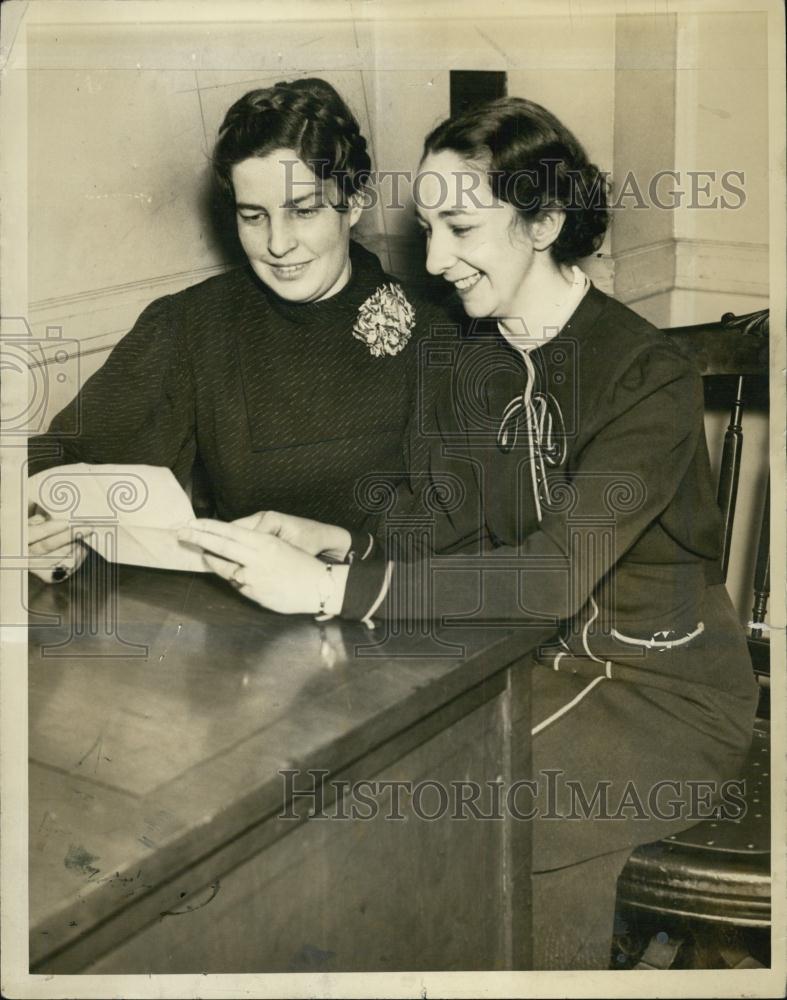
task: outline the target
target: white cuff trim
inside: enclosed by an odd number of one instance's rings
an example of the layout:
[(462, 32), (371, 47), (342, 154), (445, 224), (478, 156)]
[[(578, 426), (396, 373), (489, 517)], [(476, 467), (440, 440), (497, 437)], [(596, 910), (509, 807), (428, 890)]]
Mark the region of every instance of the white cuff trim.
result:
[(367, 612), (365, 616), (361, 620), (370, 630), (374, 630), (375, 626), (371, 619), (374, 614), (385, 599), (391, 582), (394, 564), (393, 561), (388, 561), (385, 572), (381, 588), (376, 599)]

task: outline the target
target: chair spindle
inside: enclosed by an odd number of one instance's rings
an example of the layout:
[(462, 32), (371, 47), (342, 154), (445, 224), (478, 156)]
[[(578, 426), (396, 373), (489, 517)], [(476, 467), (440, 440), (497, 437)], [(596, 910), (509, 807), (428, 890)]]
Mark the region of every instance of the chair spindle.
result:
[(744, 376), (738, 376), (735, 397), (730, 414), (730, 421), (725, 434), (719, 478), (717, 500), (723, 516), (723, 533), (721, 563), (722, 570), (725, 582), (727, 576), (736, 504), (743, 443), (742, 420), (744, 393)]
[(765, 500), (758, 545), (753, 587), (754, 591), (754, 602), (752, 612), (752, 627), (751, 634), (752, 638), (758, 639), (762, 637), (762, 627), (767, 609), (770, 587), (770, 475), (766, 487)]

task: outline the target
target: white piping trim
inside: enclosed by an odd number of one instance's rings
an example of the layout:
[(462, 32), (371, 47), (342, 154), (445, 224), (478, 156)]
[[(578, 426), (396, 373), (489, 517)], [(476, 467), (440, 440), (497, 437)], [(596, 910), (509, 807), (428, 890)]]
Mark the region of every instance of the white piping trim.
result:
[(611, 661), (607, 660), (605, 664), (605, 676), (610, 679), (612, 678), (612, 666)]
[(371, 552), (374, 545), (374, 539), (373, 535), (369, 532), (369, 543), (367, 549), (361, 557), (362, 561), (366, 559)]
[(522, 408), (522, 398), (517, 396), (510, 401), (505, 408), (502, 415), (498, 432), (498, 444), (504, 448), (508, 447), (508, 439), (509, 431), (507, 425), (512, 418), (515, 418), (511, 432), (512, 436), (512, 440), (511, 447), (513, 448), (516, 443), (518, 433), (517, 426), (519, 412)]
[(584, 625), (582, 633), (582, 642), (585, 650), (589, 658), (599, 663), (605, 662), (591, 653), (590, 648), (589, 649), (587, 634), (591, 625), (598, 616), (599, 612), (598, 607), (592, 595), (591, 594), (590, 599), (593, 605), (594, 610), (593, 614)]
[(535, 366), (528, 354), (524, 353), (523, 358), (527, 371), (527, 381), (523, 396), (523, 405), (528, 443), (528, 455), (531, 477), (531, 484), (538, 523), (542, 522), (542, 514), (536, 465), (537, 459), (537, 451), (540, 447), (540, 443), (532, 399), (535, 381)]
[(566, 655), (564, 651), (559, 651), (556, 655), (553, 664), (553, 668), (556, 672), (559, 668), (558, 664), (561, 658)]
[[(521, 352), (526, 371), (526, 382), (521, 396), (514, 397), (505, 407), (498, 430), (497, 441), (501, 448), (509, 448), (509, 422), (511, 422), (511, 449), (515, 445), (518, 432), (517, 428), (520, 414), (524, 415), (526, 433), (528, 440), (528, 458), (532, 491), (537, 521), (541, 523), (542, 513), (536, 464), (540, 457), (540, 428), (532, 400), (536, 375), (533, 363), (526, 350)], [(546, 481), (542, 461), (542, 478)]]
[(375, 626), (371, 619), (373, 615), (386, 597), (390, 584), (392, 576), (394, 564), (392, 560), (387, 563), (383, 582), (379, 594), (365, 616), (360, 620), (365, 624), (368, 629), (373, 630)]
[(617, 631), (613, 626), (611, 633), (615, 638), (625, 643), (650, 648), (668, 649), (685, 644), (700, 634), (704, 632), (704, 622), (699, 622), (697, 627), (694, 631), (679, 639), (666, 641), (656, 641), (655, 636), (647, 640), (627, 636)]
[(549, 725), (567, 713), (581, 701), (598, 684), (607, 678), (603, 676), (599, 676), (592, 681), (573, 699), (546, 719), (531, 729), (531, 736), (535, 736)]

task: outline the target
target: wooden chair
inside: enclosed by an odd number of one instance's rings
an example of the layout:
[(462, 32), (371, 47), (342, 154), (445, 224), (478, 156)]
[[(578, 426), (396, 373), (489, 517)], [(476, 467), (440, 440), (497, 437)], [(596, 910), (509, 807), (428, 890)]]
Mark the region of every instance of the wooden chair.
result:
[[(683, 833), (635, 849), (619, 880), (616, 924), (617, 962), (626, 962), (626, 952), (638, 956), (644, 940), (650, 939), (636, 968), (667, 968), (687, 961), (679, 957), (683, 944), (710, 967), (756, 967), (768, 961), (767, 931), (770, 926), (770, 843), (769, 788), (770, 733), (768, 689), (770, 654), (762, 625), (769, 597), (769, 503), (766, 497), (755, 560), (753, 606), (748, 641), (754, 669), (762, 694), (750, 752), (744, 769), (746, 813), (740, 820), (706, 820)], [(727, 313), (719, 323), (668, 329), (665, 333), (695, 359), (705, 379), (706, 401), (721, 387), (732, 385), (733, 396), (720, 467), (718, 499), (724, 518), (722, 566), (726, 577), (734, 526), (743, 441), (742, 417), (746, 402), (758, 393), (767, 400), (769, 311), (765, 310), (737, 317)], [(760, 929), (763, 944), (758, 959), (751, 952), (752, 930)]]

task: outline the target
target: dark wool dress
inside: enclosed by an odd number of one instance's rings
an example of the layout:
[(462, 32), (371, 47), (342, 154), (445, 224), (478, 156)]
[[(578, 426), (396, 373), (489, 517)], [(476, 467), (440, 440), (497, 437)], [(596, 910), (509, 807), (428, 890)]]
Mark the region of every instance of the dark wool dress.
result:
[[(351, 564), (343, 615), (363, 619), (419, 614), (528, 626), (554, 622), (555, 638), (522, 663), (531, 676), (533, 772), (539, 788), (532, 801), (541, 818), (534, 825), (534, 871), (557, 875), (535, 883), (536, 962), (548, 969), (575, 947), (577, 968), (606, 960), (582, 951), (582, 933), (609, 943), (615, 880), (629, 849), (693, 825), (692, 812), (719, 798), (719, 783), (736, 777), (750, 742), (757, 696), (745, 640), (719, 573), (720, 518), (712, 486), (704, 433), (702, 381), (692, 363), (635, 313), (592, 287), (559, 335), (526, 356), (512, 349), (491, 324), (477, 324), (465, 341), (444, 345), (455, 354), (453, 384), (434, 410), (429, 440), (418, 440), (424, 464), (399, 490), (395, 512), (400, 520), (432, 520), (432, 551), (407, 564), (401, 535), (381, 524), (373, 551)], [(595, 894), (583, 930), (566, 908), (580, 908), (583, 884)], [(609, 859), (597, 885), (591, 868), (572, 883), (572, 872), (603, 856)], [(358, 538), (353, 548), (365, 553), (365, 541)], [(704, 792), (687, 782), (710, 783)]]
[(212, 500), (207, 509), (225, 521), (267, 508), (360, 528), (368, 514), (355, 500), (356, 481), (375, 468), (401, 473), (404, 467), (402, 444), (407, 424), (415, 410), (419, 345), (439, 311), (407, 290), (406, 294), (415, 311), (415, 329), (400, 352), (376, 357), (352, 332), (361, 305), (380, 288), (397, 280), (384, 273), (376, 257), (352, 242), (352, 278), (338, 294), (321, 302), (293, 305), (272, 294), (245, 266), (150, 303), (130, 332), (117, 344), (104, 366), (86, 382), (78, 397), (55, 417), (47, 434), (30, 440), (30, 473), (63, 463), (137, 463), (170, 467), (184, 484), (195, 466), (199, 484), (208, 485)]

